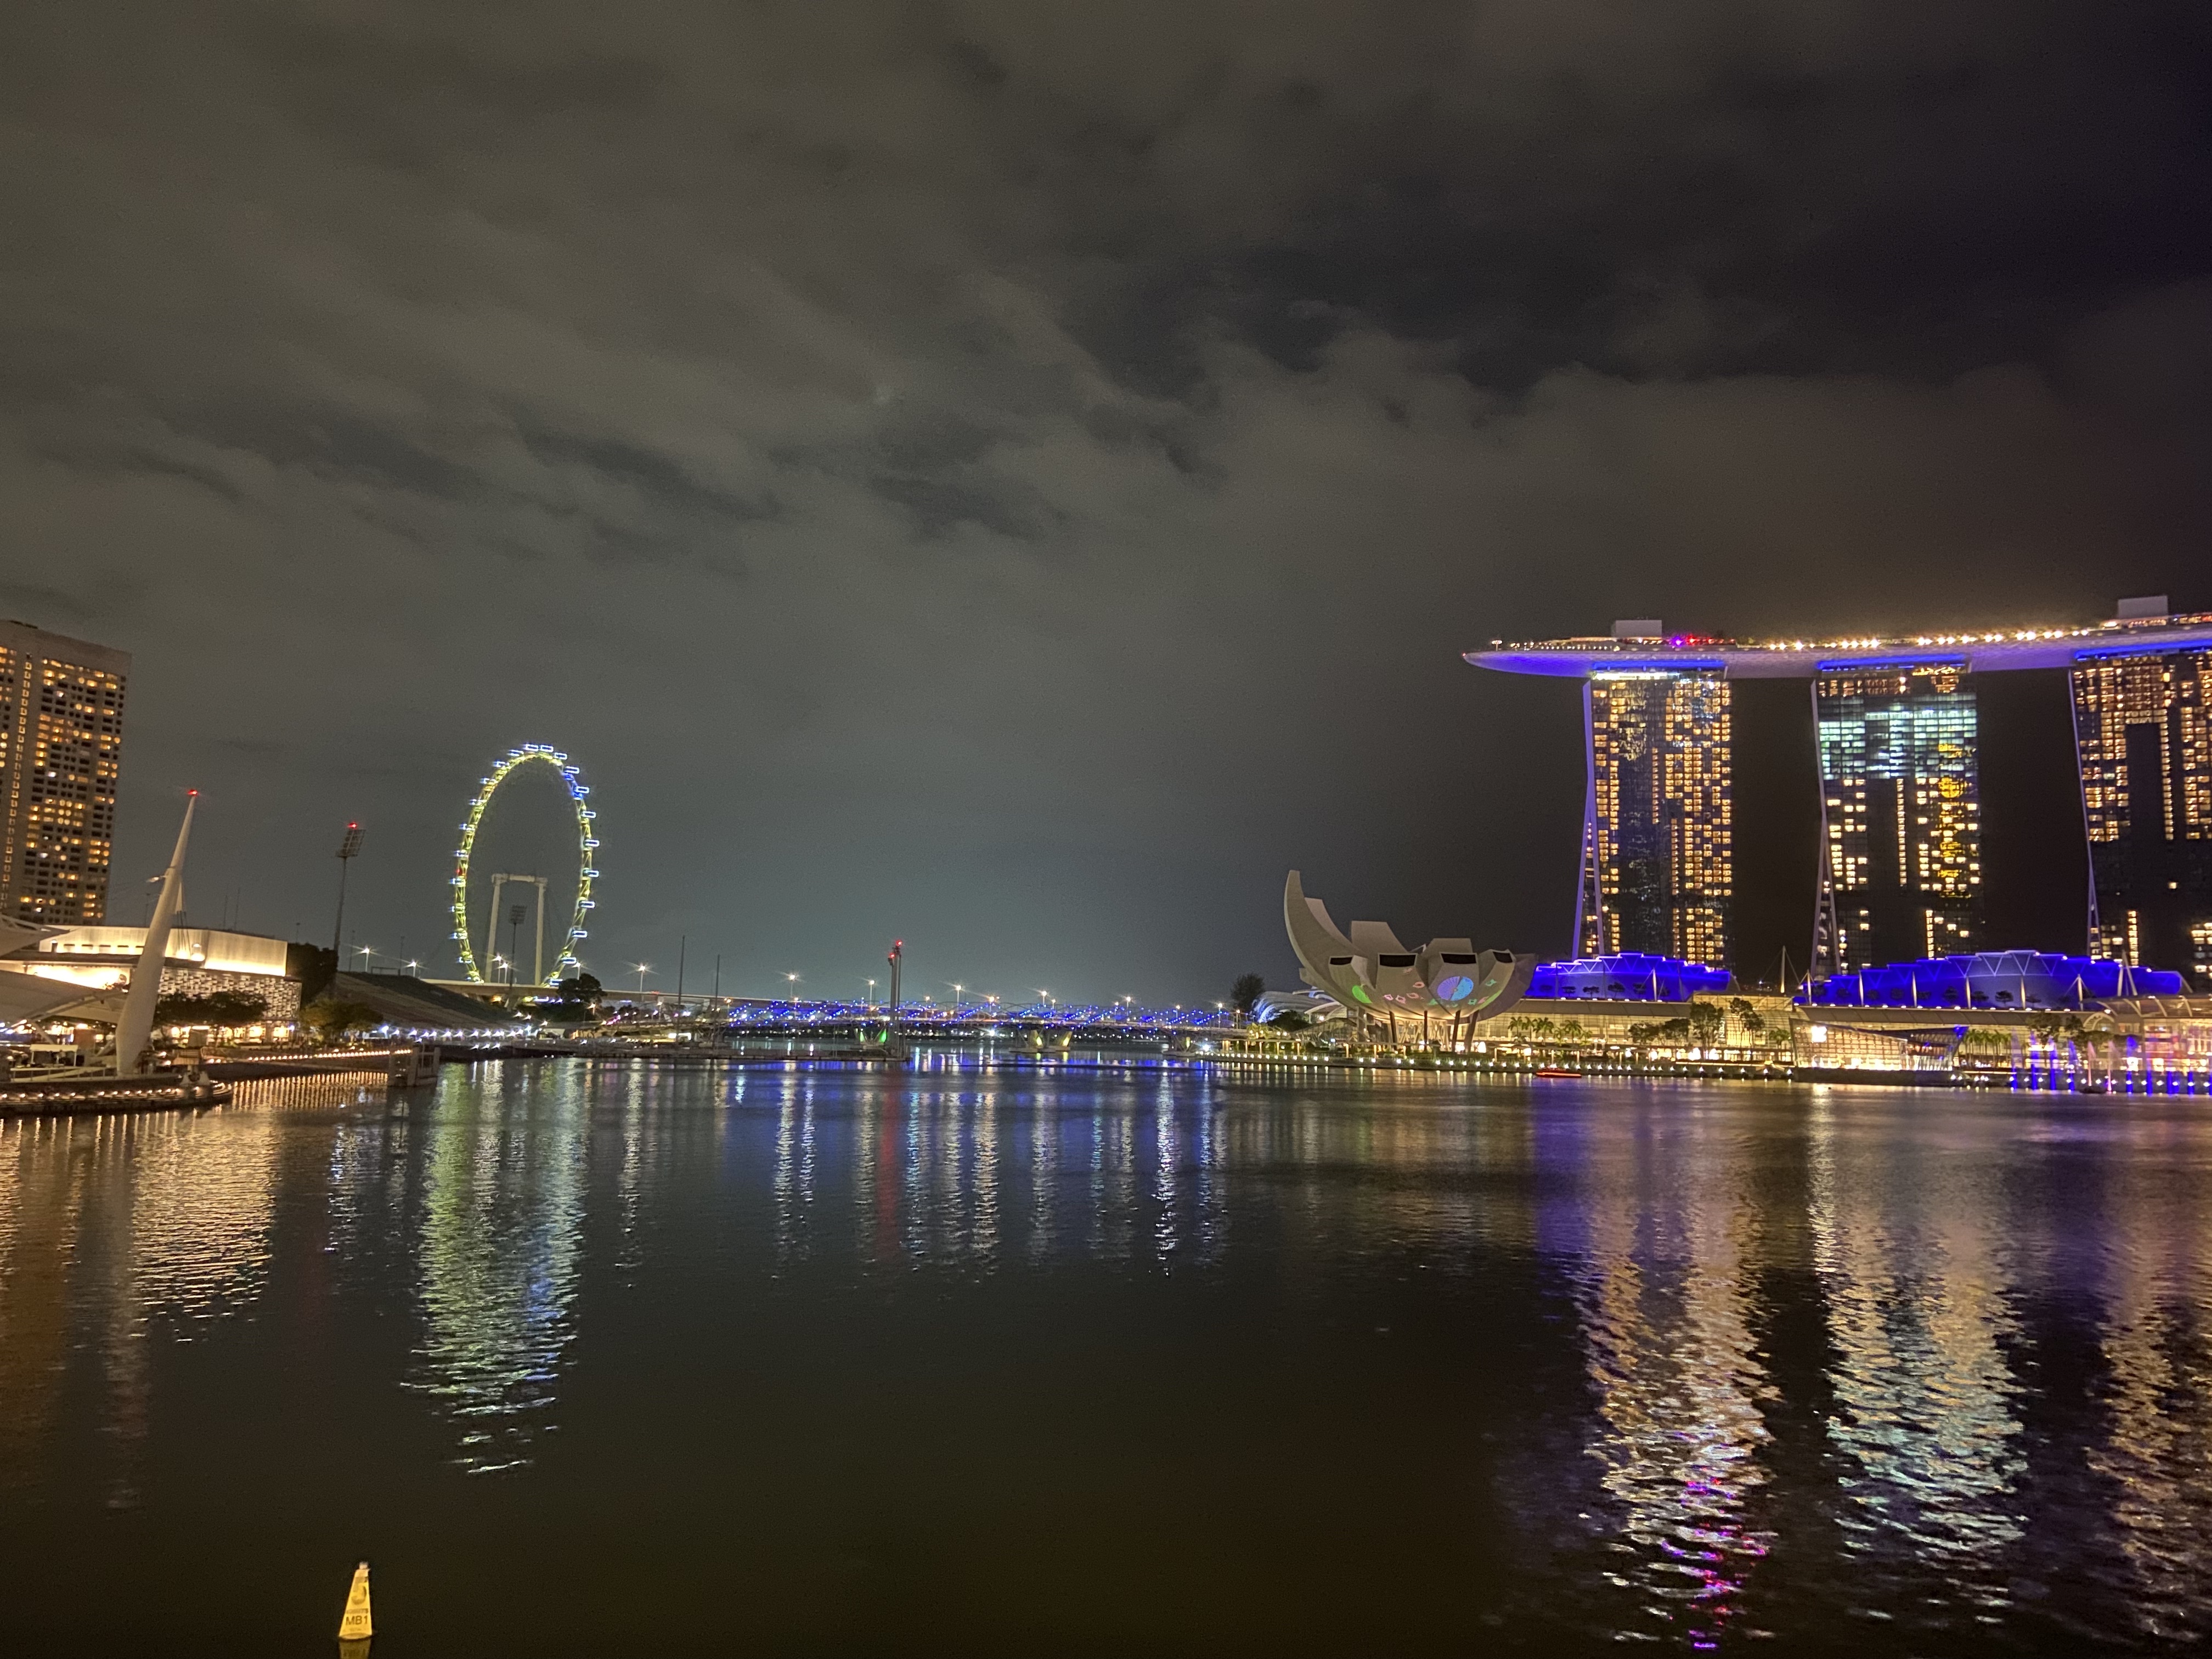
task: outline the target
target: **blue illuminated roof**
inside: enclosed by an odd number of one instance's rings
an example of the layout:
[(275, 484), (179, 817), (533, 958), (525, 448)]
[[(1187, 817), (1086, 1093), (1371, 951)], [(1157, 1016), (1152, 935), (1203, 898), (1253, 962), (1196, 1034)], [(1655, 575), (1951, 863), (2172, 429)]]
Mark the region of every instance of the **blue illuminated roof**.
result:
[(1687, 1002), (1698, 994), (1726, 994), (1731, 978), (1727, 970), (1652, 953), (1628, 952), (1608, 956), (1539, 964), (1527, 995), (1531, 999), (1624, 1000), (1660, 1002)]
[(2118, 997), (2182, 995), (2187, 988), (2180, 973), (2127, 965), (2113, 959), (2076, 957), (2023, 950), (1912, 960), (1824, 978), (1796, 1000), (1814, 1006), (2025, 1010), (2075, 1009)]

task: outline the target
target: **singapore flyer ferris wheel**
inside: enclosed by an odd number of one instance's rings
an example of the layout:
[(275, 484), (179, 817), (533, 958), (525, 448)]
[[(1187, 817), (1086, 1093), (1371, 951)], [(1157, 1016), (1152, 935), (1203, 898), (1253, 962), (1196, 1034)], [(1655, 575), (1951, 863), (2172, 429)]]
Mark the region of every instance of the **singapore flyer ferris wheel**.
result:
[[(526, 744), (511, 750), (482, 781), (462, 824), (451, 884), (454, 942), (466, 980), (476, 984), (494, 982), (484, 969), (494, 965), (500, 884), (520, 882), (536, 884), (540, 942), (531, 981), (549, 987), (582, 970), (574, 949), (587, 935), (585, 921), (594, 907), (591, 889), (599, 872), (594, 866), (599, 842), (594, 831), (595, 812), (588, 804), (589, 788), (581, 781), (580, 768), (549, 744)], [(577, 842), (578, 867), (574, 909), (565, 938), (558, 941), (552, 969), (544, 969), (543, 944), (545, 881), (538, 876), (494, 875), (492, 899), (487, 908), (483, 954), (481, 963), (470, 933), (468, 892), (476, 842), (488, 809), (499, 787), (520, 769), (543, 763), (557, 772), (574, 810)]]

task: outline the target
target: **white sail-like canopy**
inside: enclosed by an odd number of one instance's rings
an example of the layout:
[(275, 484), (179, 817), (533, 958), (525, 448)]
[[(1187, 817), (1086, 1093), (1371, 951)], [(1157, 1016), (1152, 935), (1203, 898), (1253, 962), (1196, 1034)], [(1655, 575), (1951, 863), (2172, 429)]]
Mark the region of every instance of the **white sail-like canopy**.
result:
[(1304, 894), (1299, 872), (1287, 877), (1284, 902), (1285, 927), (1304, 981), (1350, 1008), (1387, 1016), (1397, 1014), (1482, 1018), (1501, 1012), (1524, 996), (1537, 965), (1534, 955), (1496, 951), (1476, 951), (1468, 939), (1437, 939), (1414, 950), (1404, 946), (1387, 923), (1354, 921), (1348, 936), (1334, 924), (1323, 903)]

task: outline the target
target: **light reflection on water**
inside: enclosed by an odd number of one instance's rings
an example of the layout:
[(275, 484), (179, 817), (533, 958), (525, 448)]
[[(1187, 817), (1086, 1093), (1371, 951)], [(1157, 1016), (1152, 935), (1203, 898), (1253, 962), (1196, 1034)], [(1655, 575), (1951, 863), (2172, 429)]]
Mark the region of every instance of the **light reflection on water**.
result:
[[(2014, 1650), (2180, 1646), (2212, 1635), (2212, 1127), (2182, 1107), (1631, 1085), (1512, 1091), (1409, 1079), (1267, 1086), (1160, 1066), (1061, 1072), (933, 1066), (902, 1079), (828, 1068), (674, 1073), (624, 1066), (492, 1064), (448, 1070), (436, 1091), (362, 1107), (343, 1079), (248, 1088), (232, 1109), (198, 1115), (0, 1122), (0, 1489), (6, 1500), (191, 1512), (192, 1495), (160, 1486), (167, 1391), (256, 1322), (283, 1321), (276, 1370), (251, 1373), (255, 1412), (282, 1411), (299, 1361), (344, 1335), (374, 1390), (407, 1401), (442, 1475), (554, 1492), (562, 1442), (590, 1438), (610, 1457), (622, 1432), (575, 1405), (581, 1374), (622, 1413), (651, 1413), (699, 1318), (760, 1324), (787, 1302), (867, 1321), (956, 1297), (1082, 1349), (1097, 1323), (1190, 1292), (1209, 1310), (1166, 1370), (1127, 1380), (1133, 1395), (1183, 1392), (1222, 1444), (1271, 1401), (1218, 1395), (1255, 1344), (1273, 1355), (1262, 1389), (1346, 1401), (1346, 1437), (1382, 1443), (1401, 1407), (1437, 1448), (1436, 1466), (1483, 1468), (1489, 1492), (1431, 1491), (1420, 1458), (1380, 1466), (1393, 1498), (1441, 1534), (1494, 1498), (1504, 1528), (1464, 1545), (1506, 1570), (1511, 1589), (1438, 1599), (1471, 1621), (1705, 1650), (1766, 1635), (1818, 1648), (1886, 1632), (1903, 1649), (1979, 1634)], [(1315, 1446), (1259, 1438), (1253, 1471), (1315, 1458)], [(635, 1297), (681, 1313), (623, 1323)], [(988, 1434), (985, 1406), (946, 1434)]]
[(73, 1353), (97, 1356), (106, 1454), (101, 1492), (108, 1507), (130, 1508), (137, 1502), (136, 1454), (149, 1427), (149, 1340), (158, 1331), (173, 1343), (190, 1343), (196, 1327), (245, 1311), (262, 1291), (270, 1250), (276, 1120), (266, 1112), (240, 1117), (234, 1133), (201, 1134), (193, 1118), (168, 1115), (63, 1120), (0, 1120), (0, 1473), (21, 1467), (58, 1407)]
[(2022, 1535), (2020, 1384), (2006, 1358), (2019, 1337), (1996, 1261), (1996, 1233), (2002, 1221), (1996, 1171), (1925, 1157), (1923, 1146), (1850, 1134), (1833, 1099), (1822, 1102), (1810, 1117), (1814, 1255), (1835, 1350), (1836, 1445), (1846, 1458), (1840, 1525), (1849, 1551), (1880, 1561), (1901, 1557), (1938, 1570), (1954, 1599), (1985, 1620), (2009, 1600), (2007, 1548)]
[(486, 1067), (472, 1087), (441, 1098), (428, 1129), (418, 1254), (423, 1333), (411, 1385), (437, 1399), (462, 1430), (457, 1462), (471, 1474), (523, 1468), (534, 1439), (551, 1427), (561, 1362), (574, 1332), (574, 1310), (582, 1220), (588, 1107), (569, 1078), (546, 1087), (517, 1067)]
[(2189, 1138), (2157, 1125), (2145, 1131), (2152, 1156), (2112, 1161), (2100, 1212), (2111, 1241), (2100, 1262), (2105, 1295), (2096, 1340), (2109, 1370), (2101, 1395), (2111, 1432), (2084, 1449), (2087, 1468), (2110, 1492), (2114, 1545), (2132, 1592), (2130, 1610), (2136, 1631), (2147, 1638), (2202, 1642), (2212, 1633), (2212, 1607), (2205, 1591), (2212, 1578), (2212, 1191)]
[(1768, 1437), (1760, 1407), (1773, 1395), (1754, 1354), (1743, 1256), (1748, 1214), (1741, 1190), (1711, 1179), (1690, 1137), (1666, 1126), (1644, 1139), (1601, 1134), (1585, 1145), (1586, 1176), (1597, 1188), (1582, 1250), (1570, 1269), (1578, 1284), (1587, 1361), (1599, 1408), (1589, 1445), (1620, 1513), (1613, 1582), (1634, 1591), (1649, 1626), (1624, 1634), (1682, 1633), (1695, 1649), (1712, 1647), (1740, 1610), (1745, 1583), (1771, 1540), (1747, 1520), (1753, 1495), (1766, 1478), (1757, 1455)]

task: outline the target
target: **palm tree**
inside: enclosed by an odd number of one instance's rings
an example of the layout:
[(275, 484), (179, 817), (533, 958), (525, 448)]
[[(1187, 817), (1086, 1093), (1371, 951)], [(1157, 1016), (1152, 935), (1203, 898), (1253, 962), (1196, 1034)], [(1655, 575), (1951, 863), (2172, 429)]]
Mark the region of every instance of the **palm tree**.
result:
[(1249, 1016), (1267, 988), (1264, 978), (1259, 974), (1248, 972), (1238, 976), (1233, 982), (1231, 1000), (1232, 1006), (1239, 1015)]
[(1978, 1027), (1966, 1031), (1960, 1044), (1961, 1051), (1975, 1058), (1996, 1059), (1996, 1051), (2002, 1051), (2008, 1060), (2013, 1045), (2013, 1037), (2008, 1031), (1992, 1027)]

